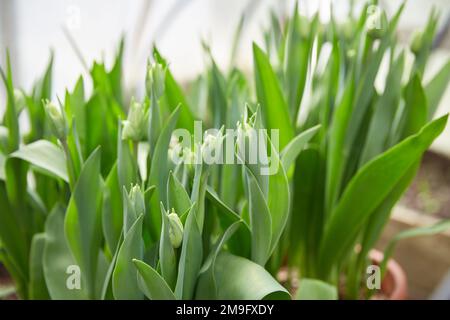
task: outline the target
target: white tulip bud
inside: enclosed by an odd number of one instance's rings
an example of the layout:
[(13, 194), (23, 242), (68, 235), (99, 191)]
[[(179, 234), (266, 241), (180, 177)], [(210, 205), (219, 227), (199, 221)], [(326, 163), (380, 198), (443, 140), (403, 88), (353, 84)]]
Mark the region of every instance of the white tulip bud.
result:
[(237, 135), (237, 149), (240, 160), (244, 163), (250, 163), (255, 164), (257, 160), (257, 149), (258, 139), (256, 131), (249, 123), (245, 122), (243, 123), (238, 123), (237, 130), (238, 130)]
[(173, 209), (172, 210), (172, 214), (171, 212), (168, 216), (169, 226), (169, 236), (171, 243), (174, 248), (179, 248), (181, 245), (183, 238), (183, 225), (177, 214), (175, 213)]
[(26, 100), (24, 95), (22, 91), (17, 89), (14, 89), (14, 100), (16, 111), (17, 115), (18, 114), (25, 108), (26, 104)]
[(149, 96), (154, 95), (157, 100), (163, 95), (165, 88), (165, 77), (166, 69), (161, 64), (157, 63), (152, 63), (154, 64), (149, 65), (147, 72), (146, 85), (147, 93)]
[(416, 55), (420, 52), (422, 45), (423, 39), (422, 41), (423, 35), (423, 33), (419, 31), (415, 31), (413, 34), (410, 47), (411, 51)]
[(61, 108), (60, 108), (50, 101), (46, 100), (44, 105), (47, 115), (50, 120), (51, 126), (53, 133), (58, 139), (63, 140), (66, 138), (67, 134), (67, 126), (65, 118)]
[(129, 195), (129, 198), (131, 202), (134, 207), (135, 211), (138, 216), (145, 213), (145, 205), (144, 196), (139, 185), (136, 185), (131, 188)]
[(143, 140), (146, 134), (147, 125), (148, 113), (145, 109), (145, 106), (141, 103), (132, 100), (129, 111), (128, 115), (127, 120), (123, 121), (124, 126), (122, 133), (122, 139), (124, 140), (129, 139), (135, 141), (139, 141)]

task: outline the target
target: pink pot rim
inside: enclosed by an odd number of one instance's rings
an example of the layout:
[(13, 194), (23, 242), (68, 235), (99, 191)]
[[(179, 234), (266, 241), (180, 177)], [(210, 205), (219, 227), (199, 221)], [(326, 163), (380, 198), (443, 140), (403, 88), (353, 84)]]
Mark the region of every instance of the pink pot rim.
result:
[[(389, 300), (406, 300), (408, 295), (407, 293), (408, 289), (408, 286), (406, 274), (402, 267), (393, 259), (389, 259), (386, 269), (386, 273), (385, 277), (382, 282), (382, 286), (381, 291), (387, 296)], [(369, 252), (369, 257), (373, 263), (378, 265), (382, 262), (384, 257), (383, 253), (374, 249)]]

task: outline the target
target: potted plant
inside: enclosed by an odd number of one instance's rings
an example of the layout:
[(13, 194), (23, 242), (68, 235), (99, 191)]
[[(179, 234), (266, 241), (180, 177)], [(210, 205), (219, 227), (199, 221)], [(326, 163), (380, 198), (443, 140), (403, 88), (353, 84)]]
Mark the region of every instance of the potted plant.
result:
[[(282, 209), (273, 220), (282, 219), (277, 225), (270, 223), (266, 225), (274, 230), (275, 237), (268, 237), (255, 227), (251, 230), (249, 224), (218, 198), (214, 190), (208, 189), (207, 181), (223, 166), (192, 160), (222, 152), (223, 129), (214, 134), (200, 132), (200, 137), (190, 148), (181, 146), (174, 138), (175, 128), (183, 129), (189, 138), (193, 135), (190, 110), (182, 104), (175, 108), (167, 99), (175, 93), (181, 97), (181, 91), (159, 55), (160, 62), (149, 66), (147, 74), (147, 94), (141, 103), (132, 99), (126, 118), (118, 96), (112, 94), (111, 88), (121, 85), (115, 82), (120, 53), (112, 70), (108, 72), (102, 64), (93, 64), (94, 93), (87, 102), (84, 98), (84, 86), (81, 77), (73, 92), (69, 92), (59, 106), (48, 100), (42, 101), (46, 131), (40, 139), (24, 144), (17, 117), (5, 121), (6, 140), (16, 136), (15, 149), (5, 155), (2, 186), (15, 185), (17, 194), (32, 193), (33, 198), (26, 198), (23, 204), (31, 205), (31, 200), (38, 203), (42, 212), (30, 211), (31, 219), (43, 218), (45, 224), (31, 235), (29, 252), (20, 252), (7, 237), (15, 234), (3, 228), (1, 234), (6, 254), (2, 258), (16, 283), (18, 297), (25, 299), (179, 299), (207, 298), (238, 299), (289, 298), (289, 293), (263, 267), (270, 254), (261, 243), (269, 241), (273, 251), (283, 230), (289, 207), (288, 184), (280, 169), (277, 185), (270, 187), (269, 194), (278, 193), (275, 187), (284, 186)], [(18, 169), (9, 169), (14, 163), (33, 179), (41, 175), (57, 186), (53, 191), (59, 194), (48, 207), (41, 199), (50, 190), (13, 182), (20, 177)], [(247, 196), (252, 199), (249, 213), (256, 216), (259, 204), (268, 194), (262, 194), (248, 166), (235, 163), (248, 174), (250, 190)], [(232, 136), (230, 153), (235, 154), (235, 145), (245, 148), (242, 140), (250, 139), (250, 120), (243, 115), (237, 138)], [(2, 199), (2, 217), (10, 226), (16, 220), (6, 220), (14, 213), (11, 209), (14, 198), (5, 192)], [(12, 93), (11, 71), (4, 76), (8, 92), (7, 116), (13, 114), (16, 109)], [(16, 255), (29, 256), (30, 264), (23, 265), (27, 282), (15, 277), (19, 272), (14, 263)], [(176, 154), (182, 158), (177, 164), (172, 159)], [(230, 270), (236, 270), (233, 277), (229, 277)]]
[[(380, 265), (382, 278), (388, 265), (393, 265), (386, 279), (399, 279), (398, 284), (406, 283), (397, 274), (395, 264), (387, 263), (396, 241), (403, 238), (441, 232), (450, 226), (448, 222), (399, 234), (388, 247), (382, 260), (379, 253), (371, 251), (389, 218), (391, 210), (408, 186), (415, 174), (423, 153), (444, 128), (447, 117), (431, 120), (449, 81), (450, 61), (426, 84), (422, 79), (428, 57), (430, 53), (437, 21), (436, 12), (432, 12), (424, 31), (415, 35), (410, 46), (414, 61), (409, 69), (405, 64), (405, 56), (410, 53), (408, 49), (400, 49), (395, 39), (396, 27), (403, 8), (402, 4), (390, 21), (381, 10), (368, 2), (357, 19), (351, 14), (342, 25), (333, 20), (326, 26), (319, 24), (317, 15), (311, 19), (298, 15), (297, 8), (282, 32), (268, 32), (267, 51), (276, 64), (273, 68), (269, 62), (269, 56), (254, 45), (255, 77), (257, 95), (269, 127), (289, 128), (284, 130), (286, 145), (294, 141), (292, 132), (301, 132), (321, 125), (317, 133), (296, 160), (295, 165), (286, 169), (291, 172), (294, 204), (286, 232), (273, 261), (276, 270), (287, 256), (289, 268), (299, 270), (301, 277), (319, 279), (337, 286), (343, 298), (358, 298), (370, 296), (375, 292), (366, 288), (362, 279), (368, 264)], [(375, 81), (384, 58), (388, 61), (389, 68), (383, 89), (376, 88)], [(402, 164), (402, 156), (409, 159)]]
[[(41, 100), (51, 98), (51, 79), (52, 57), (43, 75), (33, 87), (32, 91), (29, 95), (13, 87), (12, 72), (8, 53), (5, 73), (1, 68), (2, 82), (5, 86), (7, 94), (7, 105), (5, 113), (2, 117), (0, 128), (0, 205), (1, 209), (0, 220), (0, 237), (1, 241), (0, 261), (14, 281), (18, 295), (24, 298), (29, 297), (29, 286), (31, 275), (32, 264), (30, 259), (35, 235), (42, 231), (45, 220), (45, 207), (54, 202), (56, 198), (65, 196), (65, 187), (40, 172), (35, 172), (34, 181), (36, 188), (27, 188), (27, 173), (30, 169), (28, 164), (15, 157), (14, 153), (18, 150), (21, 143), (27, 143), (42, 138), (45, 134), (45, 114), (42, 107)], [(19, 131), (19, 116), (28, 111), (30, 115), (30, 131), (25, 135), (21, 135)], [(42, 197), (36, 197), (39, 192)]]
[[(410, 47), (401, 49), (394, 35), (404, 6), (402, 4), (390, 20), (372, 1), (363, 8), (359, 17), (355, 17), (352, 10), (345, 23), (338, 23), (332, 16), (329, 24), (321, 24), (317, 15), (310, 19), (299, 14), (297, 6), (292, 16), (284, 20), (283, 26), (275, 17), (265, 35), (265, 52), (257, 45), (253, 44), (255, 97), (249, 107), (256, 111), (258, 103), (263, 126), (269, 129), (279, 129), (280, 144), (279, 149), (290, 186), (292, 204), (290, 216), (280, 242), (266, 266), (274, 274), (286, 263), (294, 276), (313, 280), (302, 281), (310, 291), (311, 283), (318, 284), (317, 279), (324, 281), (339, 289), (341, 297), (358, 298), (371, 296), (375, 291), (365, 289), (362, 280), (368, 264), (380, 265), (383, 278), (389, 265), (384, 286), (388, 287), (388, 279), (399, 279), (398, 284), (404, 284), (403, 276), (393, 277), (398, 273), (394, 263), (387, 262), (396, 241), (402, 238), (440, 232), (448, 228), (448, 222), (399, 234), (393, 241), (382, 260), (379, 253), (372, 251), (390, 215), (391, 210), (413, 179), (423, 153), (444, 128), (447, 120), (447, 116), (431, 121), (450, 78), (450, 61), (426, 83), (422, 79), (434, 37), (437, 21), (436, 12), (432, 12), (424, 31), (414, 35)], [(199, 76), (192, 86), (195, 105), (207, 105), (211, 111), (205, 118), (213, 123), (223, 123), (224, 119), (233, 119), (227, 123), (231, 128), (237, 116), (222, 114), (214, 110), (234, 110), (237, 101), (243, 102), (252, 90), (245, 76), (233, 66), (227, 74), (222, 74), (212, 58), (208, 74)], [(216, 187), (231, 208), (245, 213), (246, 204), (232, 187), (236, 178), (219, 182)], [(384, 78), (384, 88), (376, 86), (383, 60), (388, 63), (388, 71)], [(288, 155), (297, 143), (301, 149), (305, 147), (296, 158)], [(412, 66), (406, 65), (406, 56), (413, 58)], [(198, 99), (205, 91), (209, 99)], [(400, 155), (408, 159), (403, 165)], [(230, 177), (239, 177), (239, 173), (232, 173)], [(383, 292), (385, 297), (392, 296), (387, 292)], [(413, 152), (408, 145), (418, 149)]]
[[(405, 71), (405, 51), (399, 50), (394, 35), (403, 5), (390, 21), (382, 12), (370, 13), (367, 5), (357, 20), (351, 15), (345, 24), (339, 24), (333, 19), (326, 25), (319, 23), (318, 16), (308, 19), (299, 15), (297, 8), (283, 27), (273, 18), (270, 30), (265, 34), (266, 52), (254, 43), (254, 88), (245, 73), (233, 64), (227, 73), (220, 70), (206, 45), (208, 69), (184, 89), (177, 83), (165, 60), (156, 48), (146, 71), (145, 96), (126, 103), (121, 83), (123, 41), (111, 70), (96, 61), (91, 68), (92, 94), (86, 99), (83, 77), (58, 103), (50, 101), (51, 65), (30, 94), (15, 90), (9, 61), (1, 73), (7, 92), (6, 112), (0, 127), (0, 237), (3, 247), (1, 259), (16, 284), (18, 297), (25, 299), (250, 299), (274, 298), (325, 299), (370, 297), (374, 291), (362, 289), (362, 279), (367, 264), (377, 264), (386, 280), (395, 277), (389, 258), (397, 241), (407, 237), (436, 233), (450, 227), (448, 222), (399, 234), (388, 247), (382, 259), (379, 254), (370, 254), (393, 207), (414, 176), (422, 154), (446, 126), (447, 116), (431, 120), (450, 76), (450, 62), (425, 85), (422, 79), (436, 24), (436, 17), (433, 13), (424, 32), (415, 38), (411, 46), (415, 58), (412, 70)], [(275, 278), (285, 266), (301, 281), (293, 296)], [(384, 90), (375, 89), (375, 81), (383, 59), (387, 59), (389, 67)], [(17, 118), (22, 111), (30, 118), (31, 130), (25, 135)], [(379, 18), (380, 28), (370, 22)]]

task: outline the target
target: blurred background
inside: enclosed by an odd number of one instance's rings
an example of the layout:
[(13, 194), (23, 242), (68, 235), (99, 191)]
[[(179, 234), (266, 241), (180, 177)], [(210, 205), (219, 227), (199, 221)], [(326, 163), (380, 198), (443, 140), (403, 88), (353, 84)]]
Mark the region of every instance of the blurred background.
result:
[[(11, 51), (15, 83), (27, 91), (47, 64), (52, 49), (54, 53), (54, 94), (61, 96), (66, 87), (72, 88), (80, 73), (86, 74), (86, 67), (90, 67), (94, 59), (111, 61), (117, 49), (121, 35), (125, 37), (125, 88), (139, 90), (143, 83), (146, 61), (154, 42), (169, 60), (173, 72), (179, 81), (192, 79), (204, 67), (204, 57), (201, 41), (207, 40), (220, 67), (226, 67), (229, 60), (231, 42), (242, 14), (246, 17), (237, 61), (241, 68), (250, 68), (252, 64), (251, 41), (261, 41), (261, 27), (269, 25), (269, 9), (281, 17), (293, 8), (294, 0), (112, 0), (42, 0), (38, 1), (16, 0), (0, 0), (0, 61), (4, 62), (5, 47)], [(400, 37), (405, 43), (409, 42), (411, 33), (425, 24), (429, 12), (434, 5), (441, 14), (440, 40), (428, 69), (432, 75), (450, 54), (450, 34), (449, 30), (450, 4), (449, 0), (414, 0), (408, 1), (400, 23)], [(349, 0), (300, 0), (299, 5), (302, 14), (311, 15), (319, 11), (322, 21), (329, 20), (331, 4), (338, 19), (346, 16), (349, 6)], [(436, 141), (434, 148), (450, 157), (450, 127), (443, 136)], [(384, 0), (379, 4), (391, 15), (402, 1), (398, 0)], [(439, 113), (449, 110), (447, 101), (450, 97), (448, 93)], [(4, 99), (3, 87), (0, 91), (0, 99)], [(355, 0), (356, 6), (364, 2)], [(0, 109), (5, 107), (2, 102)]]
[[(182, 83), (194, 78), (204, 67), (204, 51), (201, 43), (204, 39), (211, 47), (212, 52), (220, 68), (226, 68), (230, 59), (231, 43), (240, 19), (244, 13), (245, 21), (237, 59), (239, 67), (246, 69), (252, 68), (252, 41), (262, 42), (262, 28), (269, 25), (269, 10), (273, 10), (281, 18), (292, 10), (295, 0), (95, 0), (42, 0), (38, 1), (16, 0), (0, 0), (0, 63), (4, 66), (6, 47), (11, 53), (15, 85), (28, 91), (37, 77), (43, 73), (52, 51), (54, 55), (53, 79), (55, 96), (62, 97), (66, 88), (72, 89), (80, 73), (86, 75), (94, 60), (104, 60), (107, 64), (112, 62), (122, 36), (125, 40), (124, 67), (124, 86), (130, 93), (139, 95), (143, 86), (147, 59), (154, 43), (169, 61), (174, 76)], [(426, 154), (417, 178), (394, 213), (393, 222), (387, 227), (386, 238), (411, 225), (430, 224), (432, 220), (450, 216), (450, 125), (432, 146), (432, 151)], [(396, 257), (405, 268), (412, 283), (410, 290), (413, 297), (424, 298), (433, 293), (435, 297), (450, 296), (449, 287), (444, 285), (446, 272), (450, 267), (450, 234), (400, 244)], [(433, 5), (441, 15), (435, 47), (425, 74), (425, 79), (436, 72), (450, 57), (450, 0), (409, 0), (400, 21), (399, 39), (407, 46), (414, 30), (423, 28)], [(343, 19), (349, 10), (349, 0), (299, 0), (301, 14), (312, 15), (319, 11), (322, 22), (329, 20), (331, 4), (337, 19)], [(380, 6), (391, 16), (403, 0), (379, 0)], [(446, 91), (437, 115), (450, 112), (450, 90)], [(5, 109), (3, 86), (0, 90), (0, 115)], [(435, 270), (429, 270), (430, 260)], [(361, 6), (365, 1), (354, 1)], [(421, 264), (422, 257), (427, 264)], [(450, 273), (447, 277), (450, 283)]]

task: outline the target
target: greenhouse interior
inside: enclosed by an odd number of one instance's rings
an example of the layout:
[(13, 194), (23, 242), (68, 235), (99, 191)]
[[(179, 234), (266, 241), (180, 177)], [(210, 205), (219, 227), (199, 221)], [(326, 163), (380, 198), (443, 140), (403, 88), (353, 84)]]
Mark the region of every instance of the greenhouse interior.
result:
[(173, 314), (276, 314), (277, 303), (222, 304), (223, 309), (191, 308), (186, 300), (291, 300), (287, 306), (302, 300), (450, 300), (450, 126), (447, 119), (450, 108), (450, 2), (446, 0), (166, 0), (40, 0), (0, 0), (0, 301), (0, 306), (19, 300), (141, 300), (183, 300), (186, 304), (173, 304)]

